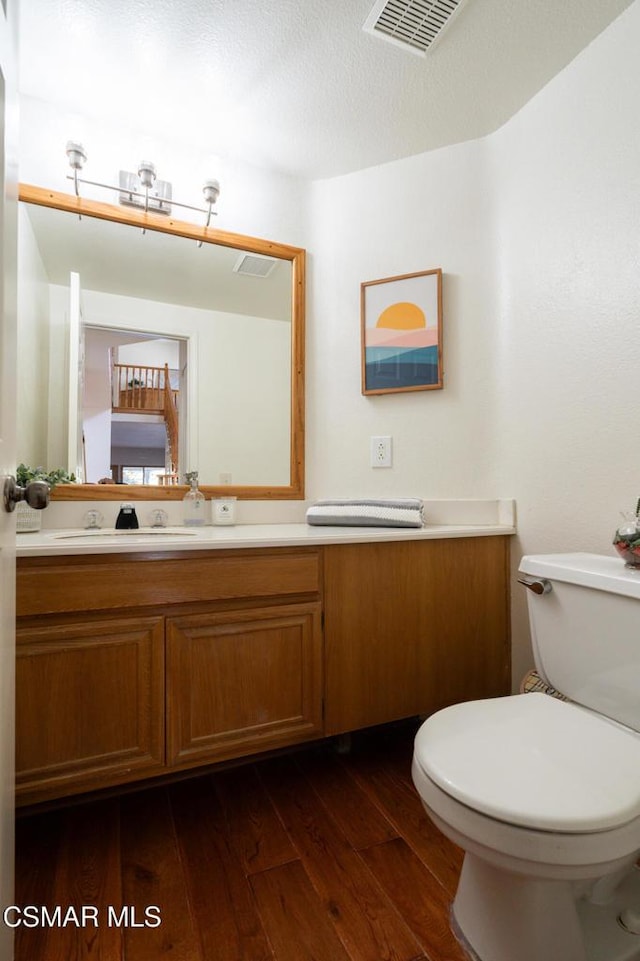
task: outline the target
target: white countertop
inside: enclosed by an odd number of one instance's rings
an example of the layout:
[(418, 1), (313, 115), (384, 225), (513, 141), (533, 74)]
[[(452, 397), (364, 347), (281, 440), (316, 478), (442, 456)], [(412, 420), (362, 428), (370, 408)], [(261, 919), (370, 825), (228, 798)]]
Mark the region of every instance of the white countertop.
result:
[(349, 527), (311, 526), (304, 523), (279, 524), (241, 524), (234, 526), (208, 526), (200, 528), (170, 527), (162, 529), (141, 528), (135, 531), (64, 529), (45, 530), (17, 535), (17, 556), (22, 557), (168, 551), (286, 547), (468, 537), (475, 536), (509, 535), (515, 533), (515, 527), (508, 524), (426, 525), (420, 528)]

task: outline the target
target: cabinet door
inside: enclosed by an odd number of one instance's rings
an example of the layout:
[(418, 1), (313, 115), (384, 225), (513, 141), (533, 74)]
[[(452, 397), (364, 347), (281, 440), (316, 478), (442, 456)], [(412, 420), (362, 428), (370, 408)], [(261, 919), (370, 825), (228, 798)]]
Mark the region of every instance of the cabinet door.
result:
[(167, 759), (170, 764), (184, 766), (237, 756), (310, 739), (322, 735), (322, 640), (319, 603), (308, 603), (193, 615), (167, 619)]
[(164, 762), (164, 629), (162, 617), (74, 622), (34, 628), (18, 627), (16, 674), (16, 792), (23, 804), (129, 781), (161, 769)]
[(325, 548), (325, 635), (326, 661), (325, 734), (335, 734), (433, 711), (457, 701), (504, 694), (509, 692), (508, 537), (479, 537), (331, 546)]

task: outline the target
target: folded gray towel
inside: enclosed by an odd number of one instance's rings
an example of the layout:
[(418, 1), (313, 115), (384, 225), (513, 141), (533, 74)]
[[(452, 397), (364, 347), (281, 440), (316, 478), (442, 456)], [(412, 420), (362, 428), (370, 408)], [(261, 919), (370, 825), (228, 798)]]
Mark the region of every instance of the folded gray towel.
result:
[(369, 506), (385, 508), (400, 508), (417, 510), (422, 511), (424, 502), (420, 499), (413, 499), (407, 498), (405, 499), (325, 499), (317, 501), (314, 506)]
[(313, 525), (340, 526), (397, 527), (423, 527), (423, 501), (416, 499), (384, 500), (363, 499), (361, 500), (322, 500), (311, 506), (306, 513), (307, 524)]

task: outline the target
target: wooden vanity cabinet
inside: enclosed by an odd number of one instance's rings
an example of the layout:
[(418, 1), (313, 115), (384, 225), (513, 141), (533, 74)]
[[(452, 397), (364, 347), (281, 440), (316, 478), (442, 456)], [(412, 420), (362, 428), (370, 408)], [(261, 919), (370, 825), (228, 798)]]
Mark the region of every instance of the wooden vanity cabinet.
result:
[(326, 545), (314, 547), (21, 558), (17, 570), (17, 804), (28, 804), (175, 772), (434, 711), (453, 702), (509, 693), (509, 539), (507, 535)]
[(323, 687), (320, 552), (315, 549), (185, 552), (49, 557), (18, 560), (17, 577), (16, 751), (16, 803), (26, 804), (150, 777), (322, 736), (322, 701)]

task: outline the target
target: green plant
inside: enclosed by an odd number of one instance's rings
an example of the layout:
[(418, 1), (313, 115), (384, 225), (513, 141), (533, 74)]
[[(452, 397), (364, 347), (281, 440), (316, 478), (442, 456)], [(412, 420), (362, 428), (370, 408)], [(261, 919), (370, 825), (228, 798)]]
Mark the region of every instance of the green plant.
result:
[(59, 484), (76, 483), (76, 478), (73, 473), (69, 474), (65, 469), (61, 468), (53, 469), (48, 471), (40, 466), (34, 468), (26, 466), (24, 463), (20, 463), (17, 468), (16, 473), (16, 479), (19, 486), (24, 487), (32, 481), (45, 481), (52, 489)]

